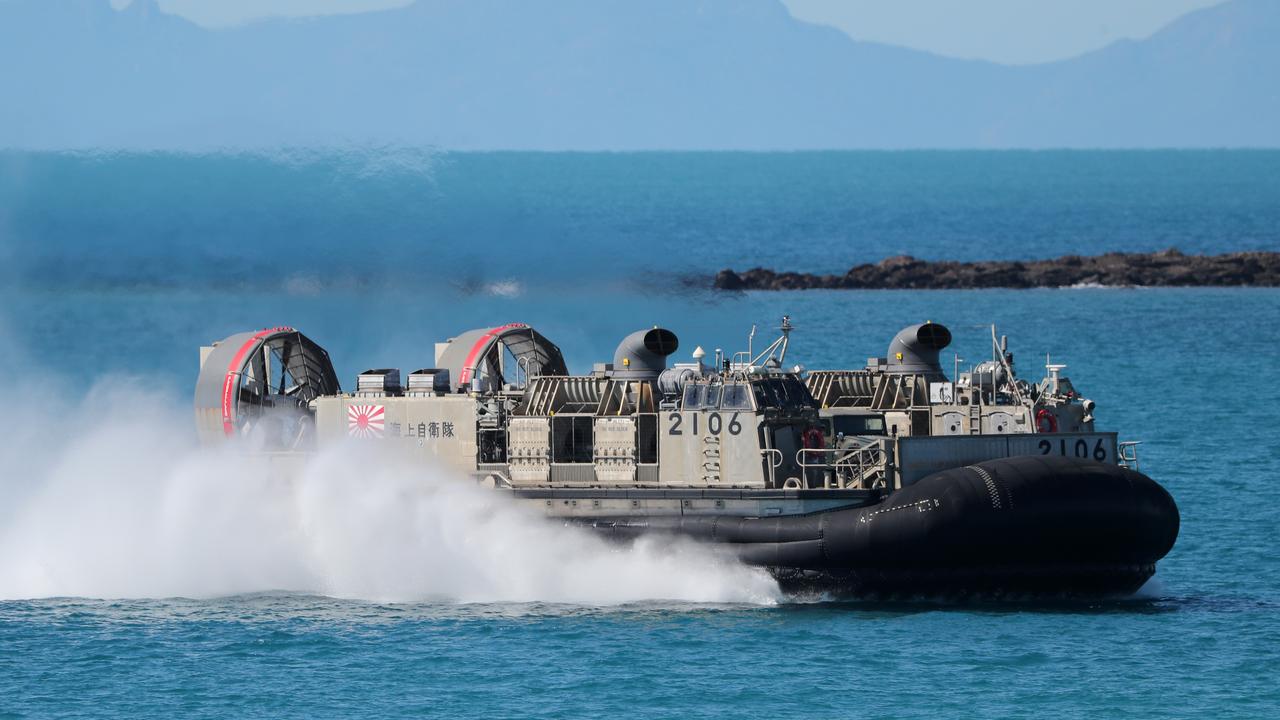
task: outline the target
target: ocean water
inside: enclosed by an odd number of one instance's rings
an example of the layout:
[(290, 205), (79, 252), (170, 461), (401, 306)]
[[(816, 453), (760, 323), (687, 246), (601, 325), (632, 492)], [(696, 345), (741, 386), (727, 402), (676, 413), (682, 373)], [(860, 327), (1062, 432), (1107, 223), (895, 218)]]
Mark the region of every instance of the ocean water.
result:
[[(928, 258), (1022, 258), (1176, 246), (1189, 253), (1280, 248), (1280, 152), (644, 154), (442, 154), (386, 148), (359, 152), (287, 151), (271, 155), (0, 154), (0, 367), (10, 387), (0, 432), (0, 717), (345, 716), (579, 717), (626, 713), (648, 717), (839, 716), (896, 717), (1269, 717), (1280, 713), (1280, 495), (1275, 378), (1280, 377), (1280, 289), (1072, 289), (1009, 291), (711, 293), (706, 280), (724, 266), (834, 271), (902, 252)], [(1047, 353), (1098, 406), (1099, 425), (1140, 441), (1142, 468), (1172, 492), (1182, 512), (1181, 538), (1138, 597), (1105, 601), (842, 602), (780, 595), (767, 578), (696, 546), (651, 544), (621, 549), (540, 521), (438, 471), (339, 455), (318, 459), (299, 482), (282, 482), (265, 466), (195, 448), (188, 407), (201, 344), (244, 329), (291, 323), (328, 348), (345, 383), (366, 366), (429, 366), (434, 342), (472, 327), (524, 320), (559, 343), (574, 370), (607, 357), (628, 331), (661, 323), (681, 336), (681, 349), (742, 349), (753, 323), (766, 338), (783, 313), (794, 319), (792, 358), (811, 368), (855, 366), (880, 353), (900, 326), (927, 319), (950, 325), (965, 364), (989, 355), (989, 324), (1008, 334), (1021, 373), (1037, 377)]]

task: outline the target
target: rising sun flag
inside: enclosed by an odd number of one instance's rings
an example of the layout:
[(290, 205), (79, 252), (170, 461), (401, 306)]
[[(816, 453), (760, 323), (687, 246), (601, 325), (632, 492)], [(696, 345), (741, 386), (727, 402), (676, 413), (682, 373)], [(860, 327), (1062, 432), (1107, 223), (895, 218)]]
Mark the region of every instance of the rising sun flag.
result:
[(384, 416), (385, 408), (381, 405), (353, 405), (348, 408), (348, 432), (351, 437), (368, 438), (382, 437), (384, 429)]

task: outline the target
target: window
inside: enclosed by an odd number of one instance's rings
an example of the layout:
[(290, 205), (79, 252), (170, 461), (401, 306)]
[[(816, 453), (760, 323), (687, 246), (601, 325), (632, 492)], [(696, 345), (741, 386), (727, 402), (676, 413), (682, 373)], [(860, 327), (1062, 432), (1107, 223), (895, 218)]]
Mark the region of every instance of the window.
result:
[(721, 407), (726, 410), (751, 410), (751, 401), (748, 389), (745, 385), (737, 384), (725, 385), (722, 394)]
[(704, 405), (707, 409), (717, 409), (720, 405), (722, 388), (718, 385), (710, 385), (706, 387)]
[(478, 433), (479, 455), (479, 463), (506, 463), (507, 443), (507, 430), (482, 430)]
[(784, 404), (784, 407), (793, 408), (814, 407), (816, 403), (805, 385), (794, 377), (787, 377), (775, 381), (778, 386), (778, 393)]
[(690, 384), (685, 386), (682, 405), (682, 409), (687, 410), (694, 410), (703, 406), (707, 387), (704, 385)]
[(764, 379), (754, 382), (752, 386), (758, 405), (778, 408), (795, 409), (816, 406), (815, 402), (805, 386), (799, 381), (792, 377)]
[(754, 396), (755, 396), (756, 404), (759, 408), (774, 407), (778, 406), (776, 395), (768, 385), (764, 382), (756, 382), (751, 385)]
[(885, 435), (885, 423), (883, 415), (854, 415), (834, 416), (832, 419), (834, 432), (846, 435)]

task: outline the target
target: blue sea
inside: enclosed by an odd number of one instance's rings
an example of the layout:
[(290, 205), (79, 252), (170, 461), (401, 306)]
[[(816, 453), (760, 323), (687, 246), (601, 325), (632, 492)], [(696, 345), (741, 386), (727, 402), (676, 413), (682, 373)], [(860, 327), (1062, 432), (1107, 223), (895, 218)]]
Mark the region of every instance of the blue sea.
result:
[[(901, 253), (929, 259), (1000, 259), (1178, 248), (1187, 253), (1280, 249), (1280, 152), (1048, 152), (467, 154), (376, 148), (243, 154), (0, 153), (0, 370), (8, 387), (0, 427), (0, 717), (1090, 717), (1274, 717), (1280, 714), (1280, 410), (1280, 288), (715, 293), (706, 288), (717, 269), (760, 266), (832, 273)], [(657, 323), (678, 333), (682, 349), (744, 349), (753, 324), (768, 338), (784, 313), (795, 323), (790, 357), (810, 368), (854, 367), (883, 352), (897, 328), (927, 319), (950, 326), (962, 365), (987, 357), (991, 323), (1008, 336), (1021, 373), (1038, 378), (1048, 354), (1096, 405), (1099, 425), (1140, 441), (1141, 468), (1171, 491), (1183, 515), (1180, 539), (1136, 598), (1084, 602), (1007, 600), (856, 602), (782, 595), (761, 575), (692, 546), (617, 548), (531, 519), (441, 474), (324, 461), (291, 486), (262, 468), (196, 449), (189, 405), (201, 345), (245, 329), (292, 324), (329, 349), (345, 385), (365, 367), (429, 367), (434, 343), (472, 327), (527, 321), (558, 343), (575, 371), (609, 358), (622, 335)]]

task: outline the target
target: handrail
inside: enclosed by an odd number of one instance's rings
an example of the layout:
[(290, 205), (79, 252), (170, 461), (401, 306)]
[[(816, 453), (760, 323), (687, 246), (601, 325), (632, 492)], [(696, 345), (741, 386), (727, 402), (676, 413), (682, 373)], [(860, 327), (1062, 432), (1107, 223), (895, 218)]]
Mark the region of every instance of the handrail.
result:
[(785, 458), (781, 451), (775, 448), (760, 448), (762, 459), (766, 456), (772, 456), (776, 455), (778, 461), (767, 464), (769, 487), (776, 487), (776, 475), (775, 471), (783, 462)]
[[(852, 480), (863, 481), (869, 471), (878, 470), (883, 463), (884, 451), (879, 442), (871, 442), (852, 448), (803, 448), (796, 451), (796, 461), (805, 475), (811, 469), (819, 470), (824, 473), (823, 478), (824, 488), (830, 489), (832, 476), (836, 477), (836, 488), (842, 489), (848, 486), (840, 480), (842, 470), (851, 470)], [(831, 456), (830, 460), (816, 463), (807, 461), (815, 455), (820, 457)]]
[[(529, 356), (522, 356), (517, 359), (516, 378), (515, 378), (517, 387), (523, 389), (527, 386), (530, 375)], [(524, 377), (523, 382), (521, 379), (521, 374), (522, 370)]]
[(1139, 464), (1137, 447), (1143, 441), (1124, 441), (1117, 444), (1117, 463), (1124, 467), (1136, 471), (1140, 469)]

